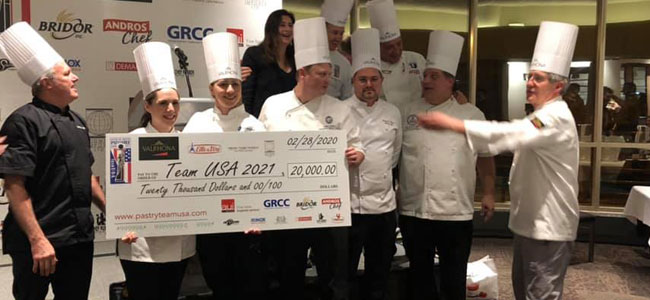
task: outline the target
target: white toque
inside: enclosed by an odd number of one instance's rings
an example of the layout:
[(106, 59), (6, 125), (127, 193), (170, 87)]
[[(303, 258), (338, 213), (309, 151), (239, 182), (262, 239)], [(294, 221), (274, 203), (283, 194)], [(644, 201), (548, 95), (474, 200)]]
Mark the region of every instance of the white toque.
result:
[(62, 57), (26, 22), (17, 22), (0, 34), (0, 42), (7, 57), (15, 67), (21, 80), (30, 87), (36, 82), (56, 64), (64, 61)]
[(455, 33), (441, 30), (437, 30), (430, 33), (428, 47), (426, 68), (435, 68), (449, 73), (454, 76), (456, 75), (457, 69), (461, 54), (464, 41), (463, 37)]
[(321, 7), (321, 15), (326, 21), (328, 23), (335, 26), (343, 27), (346, 25), (354, 0), (325, 0)]
[(572, 24), (556, 22), (543, 21), (540, 26), (536, 42), (530, 70), (537, 70), (557, 74), (568, 78), (578, 33), (578, 27)]
[(368, 28), (364, 29), (358, 29), (351, 35), (352, 61), (353, 74), (364, 68), (374, 68), (381, 72), (379, 32), (376, 28)]
[(296, 68), (300, 69), (306, 66), (322, 63), (331, 63), (330, 54), (325, 23), (325, 19), (321, 17), (305, 19), (296, 21), (294, 28), (294, 38), (295, 58)]
[(203, 39), (203, 47), (209, 82), (212, 83), (220, 79), (228, 78), (232, 78), (241, 80), (241, 71), (239, 51), (237, 36), (234, 34), (226, 32), (212, 33)]
[(174, 71), (170, 46), (162, 42), (147, 42), (137, 47), (133, 52), (137, 68), (138, 75), (141, 85), (144, 97), (159, 89), (170, 88), (176, 89), (175, 75)]
[(371, 0), (366, 5), (370, 21), (372, 27), (379, 29), (380, 38), (380, 42), (387, 42), (400, 37), (400, 29), (394, 5), (392, 0)]

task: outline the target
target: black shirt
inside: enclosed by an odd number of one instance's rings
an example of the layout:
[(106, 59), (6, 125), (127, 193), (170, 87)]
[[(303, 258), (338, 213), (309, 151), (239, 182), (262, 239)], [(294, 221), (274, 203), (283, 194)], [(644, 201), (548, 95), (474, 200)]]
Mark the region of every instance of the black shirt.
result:
[[(4, 154), (0, 156), (0, 175), (20, 175), (25, 177), (25, 187), (31, 199), (34, 213), (42, 230), (50, 242), (55, 248), (93, 240), (94, 236), (92, 215), (90, 211), (91, 197), (91, 166), (94, 161), (90, 148), (88, 131), (82, 118), (67, 107), (64, 111), (35, 97), (32, 102), (19, 108), (8, 117), (0, 130), (0, 135), (6, 135), (8, 146)], [(4, 253), (30, 251), (30, 245), (26, 235), (19, 226), (10, 209), (4, 221), (2, 236)]]
[(271, 96), (292, 90), (296, 85), (296, 76), (295, 67), (292, 62), (292, 71), (288, 73), (281, 69), (277, 63), (269, 61), (264, 55), (264, 51), (262, 47), (258, 46), (254, 46), (248, 48), (244, 54), (242, 61), (242, 66), (249, 66), (252, 70), (252, 75), (242, 84), (242, 100), (245, 106), (246, 111), (257, 118), (266, 99)]

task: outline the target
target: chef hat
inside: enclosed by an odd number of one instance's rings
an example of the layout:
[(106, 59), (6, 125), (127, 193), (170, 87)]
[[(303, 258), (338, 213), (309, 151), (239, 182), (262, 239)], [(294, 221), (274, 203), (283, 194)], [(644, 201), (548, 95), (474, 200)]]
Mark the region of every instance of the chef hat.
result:
[(353, 74), (364, 68), (375, 68), (381, 72), (380, 55), (379, 32), (376, 28), (367, 28), (365, 29), (357, 29), (352, 35), (351, 39), (352, 47), (352, 62)]
[(451, 74), (455, 76), (457, 69), (464, 41), (463, 37), (455, 33), (441, 30), (437, 30), (430, 33), (428, 47), (426, 68), (434, 68)]
[(306, 66), (322, 63), (331, 63), (330, 54), (325, 24), (325, 19), (321, 17), (305, 19), (296, 21), (294, 28), (294, 43), (296, 68), (300, 69)]
[(176, 89), (175, 77), (170, 47), (166, 43), (160, 42), (147, 42), (137, 47), (133, 52), (135, 59), (137, 70), (143, 93), (145, 97), (151, 93), (159, 89), (168, 88)]
[(235, 34), (226, 32), (212, 33), (203, 39), (203, 47), (208, 74), (209, 82), (212, 83), (220, 79), (228, 78), (232, 78), (241, 80), (241, 72), (239, 50), (237, 37)]
[(36, 82), (56, 64), (64, 61), (62, 57), (26, 22), (18, 22), (13, 25), (0, 34), (0, 41), (3, 45), (3, 50), (8, 58), (15, 67), (21, 80), (26, 84), (31, 86)]
[(342, 27), (346, 25), (349, 14), (351, 9), (353, 5), (353, 0), (325, 0), (321, 7), (321, 16), (325, 18), (326, 22), (332, 25)]
[(531, 63), (530, 70), (537, 70), (557, 74), (563, 76), (568, 77), (570, 69), (570, 65), (572, 60), (578, 33), (578, 27), (572, 24), (565, 23), (544, 21), (540, 26)]
[(400, 30), (394, 5), (392, 0), (373, 0), (366, 3), (366, 5), (370, 21), (372, 27), (378, 29), (380, 34), (380, 42), (387, 42), (400, 37)]

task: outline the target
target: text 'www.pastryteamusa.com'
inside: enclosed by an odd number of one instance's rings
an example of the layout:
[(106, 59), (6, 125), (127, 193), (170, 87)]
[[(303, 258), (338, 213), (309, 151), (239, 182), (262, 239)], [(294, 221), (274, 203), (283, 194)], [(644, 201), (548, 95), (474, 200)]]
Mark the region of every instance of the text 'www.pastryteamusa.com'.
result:
[(159, 221), (178, 220), (182, 220), (185, 218), (204, 217), (208, 215), (208, 211), (204, 210), (198, 211), (191, 211), (169, 212), (153, 212), (149, 213), (129, 214), (125, 214), (115, 215), (115, 221)]

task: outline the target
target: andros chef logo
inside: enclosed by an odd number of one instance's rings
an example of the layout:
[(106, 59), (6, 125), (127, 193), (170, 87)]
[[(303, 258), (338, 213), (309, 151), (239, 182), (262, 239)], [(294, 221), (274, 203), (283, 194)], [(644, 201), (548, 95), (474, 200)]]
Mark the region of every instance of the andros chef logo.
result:
[(110, 140), (110, 184), (130, 184), (132, 181), (132, 175), (131, 153), (132, 151), (130, 138), (115, 138)]

